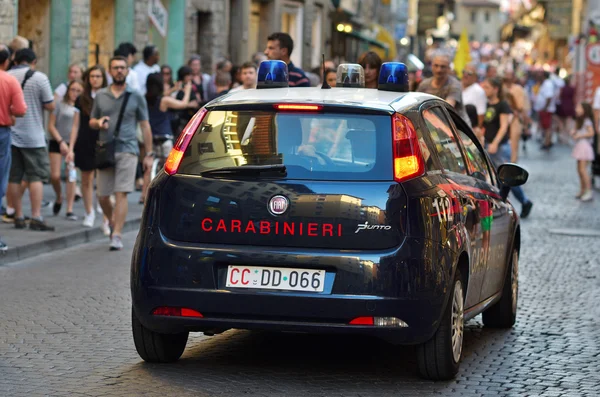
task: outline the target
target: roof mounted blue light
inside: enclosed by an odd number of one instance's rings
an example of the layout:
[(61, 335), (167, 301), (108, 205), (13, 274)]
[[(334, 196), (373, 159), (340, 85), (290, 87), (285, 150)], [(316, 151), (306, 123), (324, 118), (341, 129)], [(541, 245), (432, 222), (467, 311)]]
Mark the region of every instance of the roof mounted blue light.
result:
[(278, 60), (268, 60), (260, 63), (258, 71), (258, 76), (257, 89), (288, 87), (288, 68), (285, 62)]
[(379, 90), (400, 92), (407, 92), (409, 91), (408, 87), (409, 83), (407, 68), (405, 64), (398, 62), (388, 62), (382, 64), (379, 75), (378, 88)]

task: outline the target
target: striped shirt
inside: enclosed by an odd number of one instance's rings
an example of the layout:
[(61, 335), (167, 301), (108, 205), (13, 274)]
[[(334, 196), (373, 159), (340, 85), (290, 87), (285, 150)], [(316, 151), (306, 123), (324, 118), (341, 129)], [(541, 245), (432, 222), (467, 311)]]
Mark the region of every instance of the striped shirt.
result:
[(310, 87), (310, 82), (302, 69), (298, 68), (291, 62), (288, 64), (289, 84), (290, 87)]
[[(43, 107), (44, 104), (52, 103), (54, 99), (51, 85), (47, 76), (43, 73), (36, 71), (27, 81), (23, 90), (25, 101), (27, 105), (27, 111), (24, 117), (16, 119), (15, 125), (11, 127), (12, 133), (12, 145), (21, 148), (40, 148), (46, 146), (46, 137), (44, 128)], [(15, 77), (21, 85), (25, 76), (30, 67), (25, 65), (12, 68), (8, 73)]]

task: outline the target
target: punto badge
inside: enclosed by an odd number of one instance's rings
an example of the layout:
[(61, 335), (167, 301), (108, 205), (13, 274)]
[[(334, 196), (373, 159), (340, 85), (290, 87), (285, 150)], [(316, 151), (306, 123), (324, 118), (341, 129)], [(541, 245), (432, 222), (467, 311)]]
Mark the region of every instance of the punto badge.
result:
[(274, 215), (281, 215), (286, 212), (289, 207), (289, 199), (282, 195), (276, 195), (269, 200), (268, 207), (269, 212)]

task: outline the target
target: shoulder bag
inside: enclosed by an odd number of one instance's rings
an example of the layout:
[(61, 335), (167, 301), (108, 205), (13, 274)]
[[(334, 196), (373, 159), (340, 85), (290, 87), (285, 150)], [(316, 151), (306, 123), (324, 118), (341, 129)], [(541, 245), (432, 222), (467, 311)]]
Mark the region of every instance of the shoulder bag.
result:
[(115, 167), (116, 161), (115, 156), (116, 140), (119, 134), (123, 116), (125, 110), (131, 93), (126, 91), (120, 110), (113, 138), (112, 140), (104, 142), (100, 140), (96, 141), (95, 152), (95, 164), (97, 169), (103, 169)]

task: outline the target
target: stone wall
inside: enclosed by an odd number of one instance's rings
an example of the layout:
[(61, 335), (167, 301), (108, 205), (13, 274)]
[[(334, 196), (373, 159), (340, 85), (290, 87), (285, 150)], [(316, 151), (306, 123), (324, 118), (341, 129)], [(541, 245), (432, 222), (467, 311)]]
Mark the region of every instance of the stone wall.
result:
[(88, 62), (89, 44), (90, 11), (90, 0), (72, 0), (71, 17), (71, 40), (70, 63), (78, 63), (86, 66)]
[(15, 35), (14, 28), (14, 22), (16, 17), (15, 13), (14, 0), (0, 0), (0, 43), (9, 43)]
[(141, 53), (144, 47), (148, 44), (149, 40), (149, 24), (151, 23), (148, 16), (148, 0), (135, 0), (135, 17), (134, 44), (138, 50), (138, 58), (141, 59)]
[(212, 74), (214, 70), (214, 65), (220, 57), (229, 57), (228, 49), (229, 37), (229, 30), (230, 0), (189, 0), (186, 13), (186, 60), (192, 54), (199, 54), (202, 58), (202, 67), (204, 73)]

